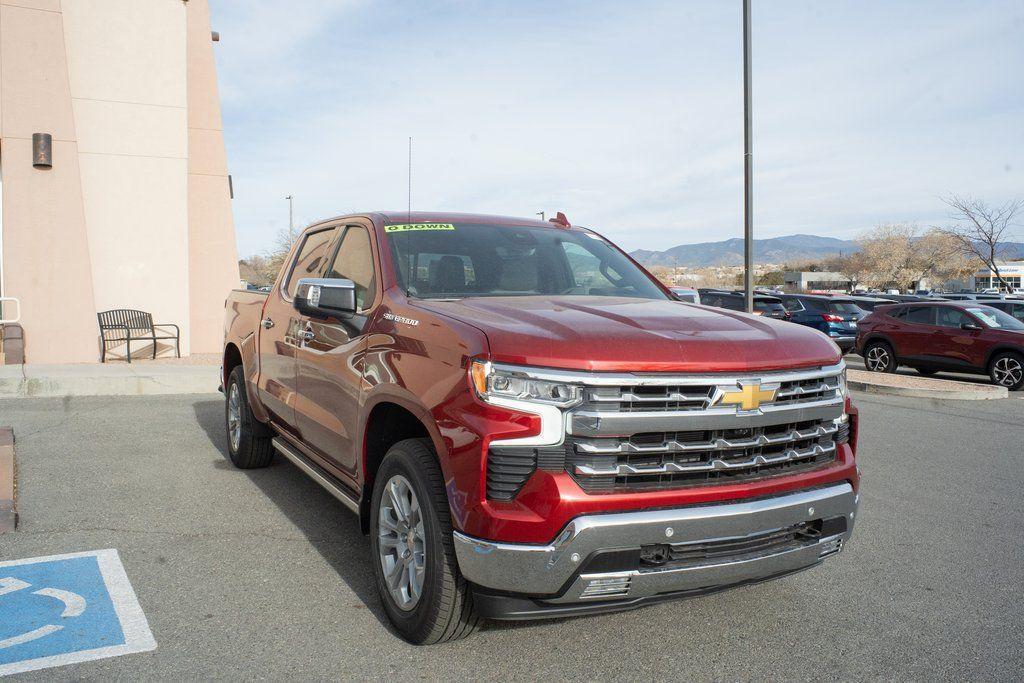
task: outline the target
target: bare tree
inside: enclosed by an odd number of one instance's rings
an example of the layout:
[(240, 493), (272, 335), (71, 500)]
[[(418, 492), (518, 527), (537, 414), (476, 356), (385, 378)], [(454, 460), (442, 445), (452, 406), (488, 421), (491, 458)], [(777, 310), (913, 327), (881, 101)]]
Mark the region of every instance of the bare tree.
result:
[(1018, 199), (1007, 202), (999, 206), (992, 206), (982, 200), (971, 197), (952, 194), (942, 199), (950, 208), (950, 218), (954, 223), (946, 228), (941, 228), (942, 232), (954, 238), (963, 252), (978, 259), (990, 270), (1000, 283), (1000, 289), (1010, 290), (1011, 286), (1001, 274), (998, 263), (1007, 253), (1007, 243), (1013, 228), (1018, 227), (1017, 218), (1024, 207), (1024, 200)]

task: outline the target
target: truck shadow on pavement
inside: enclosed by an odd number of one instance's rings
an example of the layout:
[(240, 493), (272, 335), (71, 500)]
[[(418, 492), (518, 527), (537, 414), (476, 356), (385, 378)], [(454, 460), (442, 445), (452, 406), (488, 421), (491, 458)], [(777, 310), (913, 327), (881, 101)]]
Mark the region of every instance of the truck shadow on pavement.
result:
[(362, 533), (357, 517), (298, 469), (279, 456), (266, 469), (238, 470), (230, 463), (225, 440), (224, 423), (224, 404), (220, 401), (201, 401), (194, 404), (195, 417), (210, 441), (224, 457), (214, 465), (219, 468), (230, 469), (248, 477), (287, 517), (363, 603), (353, 607), (367, 609), (397, 638), (398, 634), (392, 629), (377, 595), (372, 569), (369, 563), (368, 540)]

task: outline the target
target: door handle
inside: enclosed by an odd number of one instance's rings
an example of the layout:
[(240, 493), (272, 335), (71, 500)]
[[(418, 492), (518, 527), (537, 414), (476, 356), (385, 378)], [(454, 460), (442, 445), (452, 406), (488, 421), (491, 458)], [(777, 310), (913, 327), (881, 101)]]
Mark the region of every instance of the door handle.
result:
[(270, 329), (274, 327), (274, 323), (271, 318), (267, 317), (261, 321), (261, 324), (264, 329)]

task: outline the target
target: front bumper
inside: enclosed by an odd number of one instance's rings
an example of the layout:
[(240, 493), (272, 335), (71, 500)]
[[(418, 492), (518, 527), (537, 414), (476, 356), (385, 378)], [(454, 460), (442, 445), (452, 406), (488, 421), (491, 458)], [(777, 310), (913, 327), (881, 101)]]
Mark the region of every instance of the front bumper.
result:
[[(531, 618), (620, 609), (667, 597), (706, 592), (767, 579), (808, 568), (839, 551), (852, 532), (859, 497), (848, 482), (824, 487), (744, 502), (583, 516), (573, 519), (548, 546), (491, 542), (455, 532), (455, 546), (460, 568), (465, 578), (480, 588), (485, 616), (504, 619)], [(805, 535), (759, 549), (757, 541), (796, 527), (819, 529), (818, 535)], [(641, 554), (652, 548), (670, 548), (686, 559), (668, 561), (658, 567), (641, 560)], [(706, 555), (695, 558), (690, 549), (712, 548)]]

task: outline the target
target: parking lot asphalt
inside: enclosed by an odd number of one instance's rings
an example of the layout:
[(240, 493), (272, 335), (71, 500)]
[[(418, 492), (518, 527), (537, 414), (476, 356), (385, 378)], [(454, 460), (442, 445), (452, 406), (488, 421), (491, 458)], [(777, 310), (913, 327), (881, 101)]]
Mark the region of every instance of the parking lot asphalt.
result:
[(389, 630), (374, 589), (367, 543), (349, 511), (280, 457), (266, 470), (244, 472), (232, 469), (224, 454), (221, 396), (213, 395), (0, 400), (0, 422), (16, 430), (22, 527), (17, 533), (0, 536), (0, 560), (116, 547), (157, 642), (156, 650), (23, 674), (24, 680), (147, 679), (532, 679), (987, 679), (1018, 680), (1024, 661), (1024, 412), (1020, 401), (953, 402), (856, 395), (861, 412), (862, 502), (854, 537), (842, 554), (820, 567), (773, 582), (615, 615), (511, 625), (493, 624), (465, 641), (423, 648), (408, 645)]

